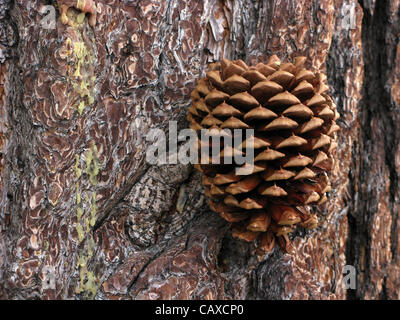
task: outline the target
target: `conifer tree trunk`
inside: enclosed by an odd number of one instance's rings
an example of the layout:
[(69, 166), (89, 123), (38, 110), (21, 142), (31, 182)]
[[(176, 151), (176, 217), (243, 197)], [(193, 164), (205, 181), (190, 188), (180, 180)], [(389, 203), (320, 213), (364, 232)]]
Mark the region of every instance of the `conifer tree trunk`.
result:
[[(203, 0), (138, 0), (87, 0), (81, 9), (74, 0), (0, 0), (0, 299), (383, 299), (400, 299), (400, 209), (399, 202), (400, 149), (400, 0), (395, 0)], [(159, 166), (146, 163), (146, 150), (153, 142), (145, 138), (150, 129), (168, 130), (169, 121), (177, 121), (179, 130), (188, 127), (186, 119), (191, 91), (207, 69), (207, 64), (222, 59), (242, 59), (248, 63), (264, 61), (273, 53), (285, 61), (299, 55), (307, 56), (313, 67), (326, 71), (332, 95), (341, 115), (336, 165), (334, 169), (330, 201), (319, 209), (320, 226), (315, 230), (294, 235), (294, 255), (287, 255), (276, 249), (259, 262), (254, 254), (255, 246), (232, 238), (228, 224), (208, 207), (198, 174), (191, 165), (173, 164)], [(349, 289), (345, 270), (355, 270), (355, 289)]]

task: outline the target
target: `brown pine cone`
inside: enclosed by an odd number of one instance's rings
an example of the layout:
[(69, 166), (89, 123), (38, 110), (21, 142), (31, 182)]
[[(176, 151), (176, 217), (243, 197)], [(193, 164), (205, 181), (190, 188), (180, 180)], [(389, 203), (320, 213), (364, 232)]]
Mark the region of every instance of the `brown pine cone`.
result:
[[(218, 213), (232, 225), (234, 237), (248, 241), (258, 241), (258, 255), (262, 255), (273, 249), (276, 243), (286, 252), (291, 252), (293, 248), (287, 235), (297, 227), (314, 228), (318, 225), (318, 218), (310, 213), (309, 205), (324, 203), (327, 199), (326, 195), (331, 189), (328, 174), (333, 165), (332, 151), (336, 148), (336, 132), (340, 129), (334, 120), (340, 118), (335, 105), (327, 92), (326, 76), (321, 73), (315, 73), (304, 68), (306, 57), (296, 57), (293, 63), (282, 63), (274, 54), (266, 64), (260, 63), (255, 66), (249, 66), (241, 60), (232, 61), (224, 60), (219, 64), (213, 64), (205, 78), (201, 79), (191, 95), (192, 101), (188, 116), (191, 128), (197, 131), (199, 139), (201, 129), (208, 129), (209, 135), (223, 136), (227, 134), (233, 136), (233, 129), (254, 129), (254, 166), (250, 174), (242, 175), (241, 171), (235, 169), (246, 167), (233, 159), (232, 164), (224, 162), (224, 154), (243, 154), (246, 144), (244, 132), (239, 146), (223, 144), (217, 151), (217, 157), (202, 158), (202, 163), (194, 166), (202, 173), (202, 180), (212, 210)], [(199, 156), (206, 151), (211, 155), (213, 142), (201, 141), (199, 145)], [(212, 164), (203, 160), (211, 161), (220, 158), (220, 164)]]

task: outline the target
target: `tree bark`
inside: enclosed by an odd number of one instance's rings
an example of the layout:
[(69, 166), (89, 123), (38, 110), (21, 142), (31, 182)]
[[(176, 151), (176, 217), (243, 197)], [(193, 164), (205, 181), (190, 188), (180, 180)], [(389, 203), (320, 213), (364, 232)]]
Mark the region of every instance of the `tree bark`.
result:
[[(92, 28), (87, 14), (82, 23), (70, 26), (62, 23), (57, 1), (0, 0), (0, 299), (387, 299), (400, 299), (400, 212), (399, 200), (400, 150), (400, 0), (394, 0), (262, 0), (185, 0), (97, 1), (97, 24)], [(289, 256), (276, 249), (261, 261), (256, 259), (254, 245), (232, 239), (228, 224), (207, 206), (199, 175), (191, 165), (173, 164), (159, 166), (146, 163), (146, 150), (153, 143), (145, 138), (154, 127), (168, 131), (168, 121), (177, 121), (179, 130), (187, 127), (186, 117), (191, 91), (207, 69), (207, 64), (224, 58), (242, 59), (248, 63), (264, 62), (272, 53), (287, 61), (298, 55), (307, 55), (311, 67), (326, 71), (334, 100), (341, 115), (337, 159), (332, 175), (333, 190), (329, 203), (317, 209), (321, 224), (316, 230), (293, 234), (295, 253)], [(343, 278), (345, 265), (355, 266), (357, 288), (349, 291)], [(42, 22), (47, 16), (41, 8), (47, 5), (55, 7), (55, 27), (47, 29)], [(70, 8), (67, 15), (75, 21), (84, 19), (79, 8)]]

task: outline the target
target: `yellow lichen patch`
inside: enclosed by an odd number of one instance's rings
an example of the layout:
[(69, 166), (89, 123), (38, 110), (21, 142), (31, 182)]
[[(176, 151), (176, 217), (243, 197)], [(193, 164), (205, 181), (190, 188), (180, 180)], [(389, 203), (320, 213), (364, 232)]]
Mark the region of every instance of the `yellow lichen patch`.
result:
[(79, 190), (79, 186), (77, 183), (76, 190), (76, 202), (78, 206), (80, 205), (81, 201), (81, 196)]
[(83, 204), (81, 198), (81, 196), (79, 190), (79, 184), (77, 184), (76, 190), (76, 196), (77, 210), (76, 208), (77, 220), (76, 228), (78, 235), (78, 241), (81, 242), (82, 242), (85, 236), (85, 233), (83, 229), (82, 223), (82, 218), (84, 214), (84, 210), (82, 206)]
[(80, 115), (82, 114), (85, 107), (85, 105), (84, 101), (81, 101), (78, 107), (78, 111)]
[(84, 210), (80, 207), (78, 207), (77, 210), (77, 217), (79, 221), (82, 217), (84, 213)]
[[(76, 190), (76, 205), (77, 203), (76, 216), (77, 220), (76, 229), (78, 236), (78, 243), (84, 242), (84, 248), (79, 250), (78, 256), (77, 267), (79, 270), (79, 281), (75, 291), (77, 294), (81, 294), (86, 298), (92, 299), (96, 296), (98, 285), (98, 280), (94, 272), (88, 270), (88, 264), (93, 256), (94, 252), (95, 244), (91, 229), (95, 226), (97, 210), (97, 192), (90, 190), (85, 191), (83, 198), (80, 189), (80, 181), (88, 178), (91, 186), (97, 185), (97, 176), (100, 170), (100, 166), (98, 156), (98, 151), (97, 146), (93, 145), (85, 154), (83, 158), (83, 166), (80, 165), (80, 157), (76, 155), (75, 171), (77, 179)], [(82, 171), (86, 174), (82, 176)]]
[(96, 185), (97, 183), (97, 176), (99, 173), (100, 166), (98, 156), (98, 150), (97, 148), (94, 144), (93, 146), (86, 154), (85, 159), (86, 167), (84, 171), (89, 177), (89, 181), (92, 185)]
[(97, 196), (95, 191), (93, 194), (92, 192), (92, 199), (90, 215), (90, 219), (89, 223), (91, 227), (95, 227), (94, 226), (96, 222), (96, 217), (97, 209), (96, 198)]
[(92, 51), (88, 46), (89, 42), (85, 42), (79, 32), (75, 32), (79, 40), (75, 41), (70, 38), (67, 39), (67, 46), (71, 48), (71, 66), (68, 80), (72, 86), (74, 94), (79, 97), (76, 107), (80, 115), (82, 114), (86, 106), (91, 106), (94, 102), (94, 85), (96, 78), (93, 71), (94, 55)]
[[(96, 200), (97, 194), (93, 191), (86, 192), (83, 201), (80, 191), (80, 185), (78, 180), (76, 187), (76, 196), (77, 210), (76, 208), (77, 220), (76, 228), (78, 235), (78, 241), (82, 242), (87, 234), (89, 233), (91, 228), (95, 226), (96, 220), (97, 207)], [(84, 173), (88, 176), (90, 184), (94, 187), (97, 183), (97, 176), (100, 170), (100, 166), (98, 158), (98, 152), (97, 148), (94, 144), (86, 153), (84, 157)], [(80, 156), (76, 155), (76, 162), (74, 167), (77, 179), (79, 179), (82, 175), (82, 170), (79, 164), (79, 157)], [(90, 215), (85, 217), (85, 212), (84, 207), (90, 208)]]
[(79, 156), (77, 155), (75, 155), (76, 162), (74, 167), (75, 169), (75, 173), (78, 179), (79, 179), (82, 173), (82, 171), (79, 167)]
[(78, 13), (77, 19), (77, 23), (82, 24), (85, 18), (85, 13), (83, 12), (79, 14)]
[(78, 241), (81, 242), (83, 241), (84, 237), (85, 234), (82, 226), (78, 220), (78, 222), (76, 228), (78, 235)]
[(96, 295), (98, 288), (99, 282), (97, 277), (93, 272), (88, 270), (88, 264), (94, 253), (95, 243), (92, 236), (87, 242), (83, 251), (78, 257), (77, 266), (79, 269), (79, 282), (76, 288), (75, 292), (79, 294), (84, 294), (85, 298), (93, 299)]

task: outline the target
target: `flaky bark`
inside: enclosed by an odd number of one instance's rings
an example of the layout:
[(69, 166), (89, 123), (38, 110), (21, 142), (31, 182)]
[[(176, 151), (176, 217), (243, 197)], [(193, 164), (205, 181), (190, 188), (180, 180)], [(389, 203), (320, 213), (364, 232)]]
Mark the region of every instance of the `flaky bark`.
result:
[[(62, 25), (56, 0), (51, 3), (57, 10), (55, 29), (43, 28), (40, 8), (49, 1), (0, 0), (0, 116), (0, 298), (197, 299), (291, 299), (400, 298), (399, 230), (400, 118), (400, 90), (399, 0), (335, 0), (267, 1), (233, 0), (97, 1), (97, 24), (91, 28), (88, 15), (81, 25)], [(285, 60), (298, 55), (307, 55), (313, 67), (326, 70), (332, 94), (341, 116), (337, 160), (333, 173), (333, 189), (329, 203), (319, 209), (321, 225), (317, 230), (295, 235), (293, 255), (286, 255), (276, 249), (259, 263), (254, 255), (254, 245), (232, 239), (228, 224), (208, 209), (198, 175), (189, 164), (153, 166), (145, 162), (146, 150), (152, 142), (144, 139), (151, 128), (167, 129), (169, 120), (177, 120), (179, 129), (187, 127), (186, 116), (194, 83), (205, 73), (208, 63), (224, 58), (239, 59), (252, 63), (265, 60), (272, 53)], [(346, 291), (342, 271), (346, 264), (355, 266), (357, 271), (357, 290)], [(348, 21), (351, 4), (355, 7), (355, 25)], [(70, 9), (71, 18), (78, 19), (79, 10)]]

